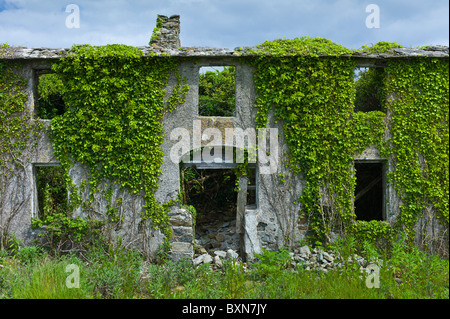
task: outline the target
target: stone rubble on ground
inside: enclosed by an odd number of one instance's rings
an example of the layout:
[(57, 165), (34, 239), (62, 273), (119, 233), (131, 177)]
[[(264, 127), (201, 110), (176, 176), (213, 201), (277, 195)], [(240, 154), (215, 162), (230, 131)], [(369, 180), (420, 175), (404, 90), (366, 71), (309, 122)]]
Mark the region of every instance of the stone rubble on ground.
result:
[(235, 251), (231, 249), (230, 248), (227, 252), (221, 250), (215, 251), (214, 252), (215, 257), (212, 257), (209, 253), (205, 253), (200, 255), (193, 259), (193, 263), (195, 267), (203, 263), (204, 264), (211, 264), (215, 266), (217, 268), (222, 268), (223, 264), (222, 260), (229, 260), (238, 259), (239, 257), (238, 253)]
[[(340, 255), (340, 254), (333, 251), (327, 251), (317, 248), (310, 249), (307, 245), (290, 252), (291, 260), (289, 269), (295, 272), (300, 267), (301, 267), (309, 271), (317, 271), (327, 273), (329, 270), (341, 268), (344, 264), (344, 259)], [(240, 260), (238, 253), (232, 249), (226, 251), (218, 250), (197, 254), (193, 261), (194, 266), (197, 266), (203, 263), (206, 264), (210, 264), (213, 268), (218, 269), (222, 268), (224, 260)], [(362, 274), (369, 271), (367, 267), (370, 263), (364, 258), (355, 254), (355, 255), (348, 257), (347, 262), (350, 263), (357, 263)], [(382, 261), (378, 260), (376, 263), (380, 266), (382, 265)], [(205, 251), (199, 248), (198, 247), (197, 251)], [(245, 268), (248, 266), (244, 263)]]
[(221, 250), (226, 251), (229, 249), (237, 250), (238, 248), (239, 239), (235, 229), (236, 225), (236, 220), (222, 222), (224, 221), (215, 221), (206, 223), (202, 223), (201, 227), (196, 227), (195, 245), (200, 248), (204, 248), (206, 253), (207, 250)]
[[(294, 250), (291, 254), (292, 258), (291, 267), (293, 269), (300, 267), (304, 267), (304, 269), (309, 270), (321, 271), (325, 273), (332, 269), (341, 268), (344, 264), (344, 259), (340, 254), (333, 251), (327, 251), (317, 248), (310, 250), (308, 246), (304, 246), (299, 249)], [(366, 269), (371, 263), (364, 258), (355, 254), (353, 256), (349, 256), (347, 260), (348, 263), (356, 263), (362, 273), (370, 271)], [(383, 261), (377, 260), (375, 263), (379, 266), (381, 266)]]

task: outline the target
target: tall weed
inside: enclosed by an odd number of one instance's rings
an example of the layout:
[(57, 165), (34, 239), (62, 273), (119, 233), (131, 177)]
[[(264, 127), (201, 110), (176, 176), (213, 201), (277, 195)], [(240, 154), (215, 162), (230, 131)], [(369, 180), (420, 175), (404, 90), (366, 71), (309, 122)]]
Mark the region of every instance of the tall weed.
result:
[(291, 259), (289, 252), (286, 248), (282, 248), (277, 251), (270, 251), (263, 248), (263, 254), (254, 254), (259, 260), (253, 264), (257, 274), (262, 277), (267, 277), (270, 273), (277, 272), (281, 271), (285, 269), (289, 266)]

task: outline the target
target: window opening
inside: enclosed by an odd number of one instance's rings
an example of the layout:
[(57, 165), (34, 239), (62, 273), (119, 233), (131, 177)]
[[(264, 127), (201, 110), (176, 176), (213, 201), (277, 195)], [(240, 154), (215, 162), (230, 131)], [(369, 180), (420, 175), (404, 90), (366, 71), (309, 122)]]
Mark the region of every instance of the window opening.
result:
[(356, 180), (354, 203), (356, 218), (359, 220), (371, 221), (372, 220), (383, 220), (384, 212), (384, 192), (383, 163), (379, 162), (375, 163), (371, 163), (355, 162)]
[(248, 176), (248, 180), (249, 182), (247, 188), (247, 207), (251, 209), (256, 209), (257, 205), (257, 194), (256, 173), (256, 167), (252, 166), (251, 166), (247, 168)]
[(199, 74), (198, 114), (201, 116), (210, 116), (229, 117), (234, 116), (235, 108), (235, 87), (236, 71), (234, 66), (218, 66), (214, 67), (201, 67)]
[(354, 105), (354, 109), (358, 112), (384, 111), (384, 94), (383, 90), (384, 72), (384, 68), (367, 67), (355, 68), (354, 78), (356, 93)]
[(36, 104), (35, 115), (37, 119), (52, 119), (56, 116), (61, 115), (65, 112), (66, 108), (65, 104), (62, 97), (63, 84), (61, 79), (54, 73), (46, 73), (40, 72), (37, 76), (37, 95)]

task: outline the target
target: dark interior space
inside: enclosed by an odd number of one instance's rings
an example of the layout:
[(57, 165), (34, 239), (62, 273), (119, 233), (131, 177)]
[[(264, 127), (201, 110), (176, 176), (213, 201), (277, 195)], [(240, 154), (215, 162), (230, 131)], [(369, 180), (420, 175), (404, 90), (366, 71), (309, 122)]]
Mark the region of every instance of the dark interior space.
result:
[(355, 163), (356, 177), (355, 200), (355, 213), (358, 220), (363, 220), (367, 221), (374, 220), (383, 220), (383, 206), (384, 202), (383, 189), (383, 163)]
[(256, 208), (257, 204), (256, 189), (256, 170), (254, 166), (252, 166), (248, 168), (247, 172), (248, 176), (248, 180), (249, 182), (247, 186), (247, 202), (246, 200), (247, 207), (252, 208)]

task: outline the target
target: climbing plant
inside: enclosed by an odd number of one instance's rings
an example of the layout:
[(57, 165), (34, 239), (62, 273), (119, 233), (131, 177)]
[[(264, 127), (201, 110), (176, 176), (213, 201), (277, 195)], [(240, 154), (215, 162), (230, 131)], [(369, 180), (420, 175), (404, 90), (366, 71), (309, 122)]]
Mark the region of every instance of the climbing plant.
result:
[(29, 113), (26, 108), (27, 95), (25, 90), (27, 83), (21, 75), (21, 71), (20, 64), (13, 62), (0, 61), (0, 164), (3, 174), (12, 174), (14, 170), (13, 165), (19, 163), (18, 158), (25, 155), (24, 152), (27, 148), (28, 142), (40, 134), (41, 125), (32, 121)]
[(254, 58), (253, 64), (256, 68), (255, 83), (258, 94), (256, 105), (258, 109), (257, 122), (260, 127), (266, 127), (269, 111), (273, 109), (274, 119), (283, 121), (284, 137), (290, 149), (289, 155), (290, 159), (289, 167), (293, 173), (302, 175), (307, 184), (299, 198), (304, 210), (310, 217), (312, 229), (319, 238), (328, 240), (332, 230), (345, 224), (349, 225), (354, 216), (352, 198), (355, 185), (355, 177), (351, 169), (353, 165), (353, 156), (371, 144), (380, 143), (384, 131), (383, 122), (384, 114), (380, 112), (362, 113), (354, 113), (353, 108), (355, 89), (353, 79), (356, 64), (353, 60), (344, 58), (319, 58), (315, 55), (324, 53), (343, 55), (350, 51), (325, 39), (302, 38), (294, 40), (278, 40), (272, 43), (265, 42), (259, 48), (269, 55)]
[(404, 47), (396, 42), (391, 42), (381, 41), (372, 46), (364, 45), (363, 45), (361, 49), (356, 51), (361, 51), (371, 53), (379, 53), (386, 52), (391, 49), (395, 48), (399, 48)]
[[(331, 231), (338, 228), (358, 233), (357, 227), (366, 227), (366, 223), (356, 222), (352, 203), (355, 186), (355, 176), (352, 171), (353, 157), (372, 144), (396, 158), (396, 169), (389, 177), (404, 201), (398, 224), (413, 226), (426, 204), (434, 205), (448, 223), (448, 163), (448, 114), (448, 63), (441, 63), (432, 59), (412, 61), (391, 62), (385, 70), (375, 70), (368, 72), (356, 86), (353, 79), (356, 61), (341, 56), (353, 52), (326, 39), (304, 37), (291, 40), (285, 39), (264, 42), (253, 51), (255, 57), (250, 62), (255, 68), (254, 78), (258, 96), (255, 105), (258, 109), (257, 120), (258, 127), (266, 127), (271, 110), (275, 121), (282, 121), (285, 141), (289, 146), (289, 170), (304, 177), (306, 186), (299, 198), (302, 205), (302, 214), (307, 213), (316, 238), (328, 240)], [(385, 141), (385, 131), (389, 121), (385, 113), (379, 111), (357, 112), (354, 108), (357, 86), (365, 91), (359, 93), (357, 102), (371, 98), (382, 104), (381, 110), (386, 110), (386, 97), (390, 94), (400, 94), (400, 98), (390, 105), (392, 114), (391, 129), (394, 135), (389, 141)], [(367, 52), (384, 52), (399, 45), (395, 43), (382, 42), (374, 46), (362, 48)], [(376, 87), (375, 97), (364, 96), (370, 85)]]
[(449, 219), (449, 112), (449, 67), (448, 60), (428, 59), (389, 61), (386, 71), (389, 75), (388, 82), (388, 94), (392, 94), (395, 98), (388, 104), (389, 110), (392, 115), (390, 126), (391, 138), (385, 149), (386, 156), (390, 155), (396, 168), (389, 176), (401, 200), (400, 211), (397, 224), (406, 230), (412, 239), (413, 228), (426, 209), (434, 209), (438, 214), (442, 223), (448, 227)]
[[(35, 145), (32, 141), (35, 141), (41, 133), (42, 125), (32, 120), (26, 106), (27, 98), (26, 88), (27, 84), (21, 73), (22, 69), (20, 64), (14, 61), (0, 60), (0, 220), (2, 220), (2, 225), (0, 225), (0, 247), (4, 247), (8, 241), (8, 236), (12, 236), (8, 232), (9, 223), (27, 195), (25, 190), (15, 190), (17, 192), (12, 194), (10, 190), (14, 190), (11, 186), (15, 178), (19, 178), (25, 174), (26, 166)], [(3, 43), (0, 47), (0, 58), (8, 54), (9, 45)]]
[(61, 92), (63, 89), (63, 85), (62, 81), (58, 75), (53, 73), (44, 74), (39, 77), (38, 84), (38, 98), (35, 109), (37, 119), (51, 119), (57, 115), (62, 115), (65, 111), (65, 107), (64, 102), (62, 99)]
[(152, 42), (156, 40), (160, 35), (161, 34), (160, 29), (162, 28), (163, 24), (163, 20), (161, 16), (159, 14), (157, 17), (157, 20), (155, 28), (153, 29), (151, 38), (149, 42), (149, 45), (152, 45)]
[[(91, 195), (100, 190), (100, 182), (109, 181), (134, 194), (144, 194), (145, 201), (143, 219), (149, 219), (154, 227), (158, 227), (164, 232), (168, 232), (166, 210), (155, 198), (154, 193), (157, 189), (163, 154), (160, 146), (163, 138), (162, 120), (165, 113), (174, 109), (184, 98), (188, 86), (182, 86), (176, 62), (168, 57), (142, 57), (142, 52), (135, 48), (123, 45), (108, 45), (104, 47), (93, 47), (89, 45), (73, 46), (70, 53), (52, 68), (62, 80), (64, 85), (62, 93), (66, 109), (65, 113), (53, 118), (50, 135), (54, 148), (54, 153), (68, 173), (69, 169), (77, 162), (89, 168), (90, 179), (87, 185)], [(171, 71), (178, 77), (178, 83), (167, 99), (165, 88)], [(111, 201), (111, 191), (104, 193), (106, 200)]]

